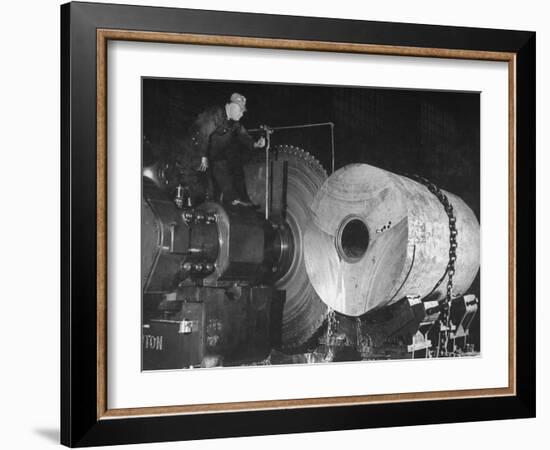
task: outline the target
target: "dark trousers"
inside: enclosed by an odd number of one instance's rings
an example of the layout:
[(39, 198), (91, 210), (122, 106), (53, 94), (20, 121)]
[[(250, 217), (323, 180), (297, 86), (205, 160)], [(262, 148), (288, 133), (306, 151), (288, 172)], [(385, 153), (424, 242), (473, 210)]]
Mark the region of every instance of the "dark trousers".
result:
[(242, 165), (228, 162), (227, 160), (220, 160), (216, 161), (212, 161), (211, 166), (213, 182), (217, 198), (224, 202), (230, 202), (234, 200), (240, 200), (246, 202), (250, 202), (247, 192), (244, 173)]

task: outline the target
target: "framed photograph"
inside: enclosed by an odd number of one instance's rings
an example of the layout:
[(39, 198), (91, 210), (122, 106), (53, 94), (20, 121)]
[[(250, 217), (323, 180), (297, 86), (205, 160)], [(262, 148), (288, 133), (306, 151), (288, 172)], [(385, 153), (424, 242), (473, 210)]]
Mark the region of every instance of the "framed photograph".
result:
[(61, 7), (62, 268), (61, 349), (62, 361), (61, 442), (72, 447), (535, 417), (535, 33), (531, 32), (70, 2)]

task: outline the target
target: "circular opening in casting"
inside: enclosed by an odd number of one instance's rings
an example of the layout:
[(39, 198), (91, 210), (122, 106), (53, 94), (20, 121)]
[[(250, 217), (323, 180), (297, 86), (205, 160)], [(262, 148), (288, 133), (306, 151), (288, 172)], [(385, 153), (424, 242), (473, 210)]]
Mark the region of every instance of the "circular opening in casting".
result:
[(342, 223), (338, 237), (338, 252), (343, 258), (349, 262), (355, 262), (360, 260), (367, 250), (369, 243), (369, 234), (367, 226), (364, 221), (356, 217), (350, 217)]

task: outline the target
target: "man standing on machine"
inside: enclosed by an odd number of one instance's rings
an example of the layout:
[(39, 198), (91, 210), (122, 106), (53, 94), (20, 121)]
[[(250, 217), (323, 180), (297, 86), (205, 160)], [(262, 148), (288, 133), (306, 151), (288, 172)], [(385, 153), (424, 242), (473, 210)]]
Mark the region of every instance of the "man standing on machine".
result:
[(200, 180), (200, 172), (209, 171), (213, 182), (214, 198), (222, 202), (245, 206), (253, 206), (247, 194), (243, 166), (252, 158), (254, 149), (263, 148), (266, 143), (264, 136), (254, 141), (245, 128), (239, 121), (246, 111), (246, 98), (238, 93), (233, 93), (226, 105), (208, 108), (199, 115), (191, 127), (182, 152), (177, 157), (183, 179), (188, 186), (192, 197), (196, 198), (200, 191), (205, 189), (204, 180)]

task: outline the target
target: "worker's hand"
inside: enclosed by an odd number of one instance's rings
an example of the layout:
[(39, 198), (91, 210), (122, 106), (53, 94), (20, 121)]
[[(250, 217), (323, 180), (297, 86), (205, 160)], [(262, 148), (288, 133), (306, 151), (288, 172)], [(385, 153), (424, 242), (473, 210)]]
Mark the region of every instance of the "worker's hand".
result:
[(201, 163), (198, 169), (199, 171), (204, 172), (208, 169), (209, 165), (207, 157), (201, 157)]
[(261, 136), (254, 144), (254, 147), (257, 148), (263, 148), (265, 146), (266, 142), (265, 137)]

